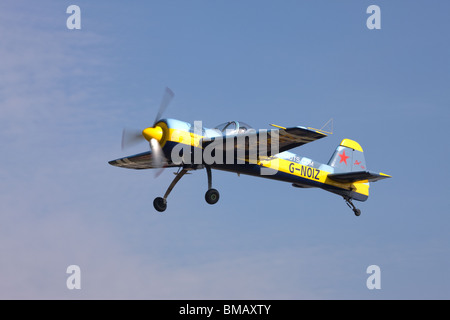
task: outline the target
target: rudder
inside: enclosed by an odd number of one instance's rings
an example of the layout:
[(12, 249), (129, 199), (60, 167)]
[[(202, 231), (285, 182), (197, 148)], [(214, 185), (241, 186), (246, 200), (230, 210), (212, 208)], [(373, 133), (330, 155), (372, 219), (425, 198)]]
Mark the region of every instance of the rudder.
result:
[(355, 141), (348, 139), (343, 139), (339, 146), (336, 149), (328, 163), (328, 165), (335, 168), (337, 172), (343, 172), (366, 171), (367, 169), (365, 159), (362, 147)]

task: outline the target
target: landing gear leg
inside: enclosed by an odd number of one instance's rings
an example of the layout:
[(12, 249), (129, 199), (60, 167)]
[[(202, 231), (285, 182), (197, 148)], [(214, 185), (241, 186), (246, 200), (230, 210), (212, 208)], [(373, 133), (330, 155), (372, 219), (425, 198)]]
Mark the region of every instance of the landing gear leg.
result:
[(162, 199), (162, 197), (158, 197), (154, 199), (153, 204), (155, 209), (160, 212), (164, 212), (166, 210), (167, 206), (167, 198), (174, 187), (181, 178), (187, 173), (188, 169), (182, 169), (176, 176), (168, 188)]
[(205, 199), (207, 203), (212, 205), (218, 202), (219, 198), (219, 192), (215, 189), (212, 188), (212, 177), (211, 168), (208, 166), (206, 166), (207, 175), (208, 179), (208, 190), (205, 195)]
[(346, 202), (347, 205), (351, 208), (355, 215), (356, 216), (360, 216), (361, 212), (361, 210), (356, 208), (353, 203), (350, 197), (343, 197)]

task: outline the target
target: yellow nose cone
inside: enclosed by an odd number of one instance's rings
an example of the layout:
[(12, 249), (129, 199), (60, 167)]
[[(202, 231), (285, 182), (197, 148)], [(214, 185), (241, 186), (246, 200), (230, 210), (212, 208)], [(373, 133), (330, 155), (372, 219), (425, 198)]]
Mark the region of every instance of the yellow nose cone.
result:
[(163, 135), (163, 131), (161, 127), (157, 126), (153, 127), (155, 128), (147, 128), (142, 131), (142, 135), (144, 136), (146, 140), (150, 141), (152, 138), (158, 140), (156, 141), (161, 141)]

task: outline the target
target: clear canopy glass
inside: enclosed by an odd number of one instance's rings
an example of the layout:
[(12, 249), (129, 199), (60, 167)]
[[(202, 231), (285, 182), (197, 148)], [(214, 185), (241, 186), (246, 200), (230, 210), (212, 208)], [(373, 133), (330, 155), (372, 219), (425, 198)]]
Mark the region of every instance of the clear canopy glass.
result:
[(226, 134), (230, 134), (245, 133), (248, 129), (252, 129), (252, 127), (244, 122), (238, 121), (230, 121), (221, 124), (215, 127), (214, 129), (218, 130), (221, 132)]

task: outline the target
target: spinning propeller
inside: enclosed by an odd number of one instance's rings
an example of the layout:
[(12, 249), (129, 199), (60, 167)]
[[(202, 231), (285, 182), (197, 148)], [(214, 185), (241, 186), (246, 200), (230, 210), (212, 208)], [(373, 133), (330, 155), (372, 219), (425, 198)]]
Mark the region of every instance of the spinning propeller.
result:
[[(173, 92), (170, 88), (166, 88), (157, 114), (154, 121), (153, 126), (147, 128), (142, 131), (129, 129), (124, 129), (122, 135), (122, 150), (132, 146), (146, 139), (149, 143), (152, 154), (152, 166), (156, 168), (163, 168), (165, 159), (160, 143), (164, 136), (164, 132), (161, 127), (156, 125), (158, 120), (160, 120), (163, 114), (167, 108), (171, 101), (174, 96)], [(163, 171), (159, 170), (156, 174), (156, 178)]]

